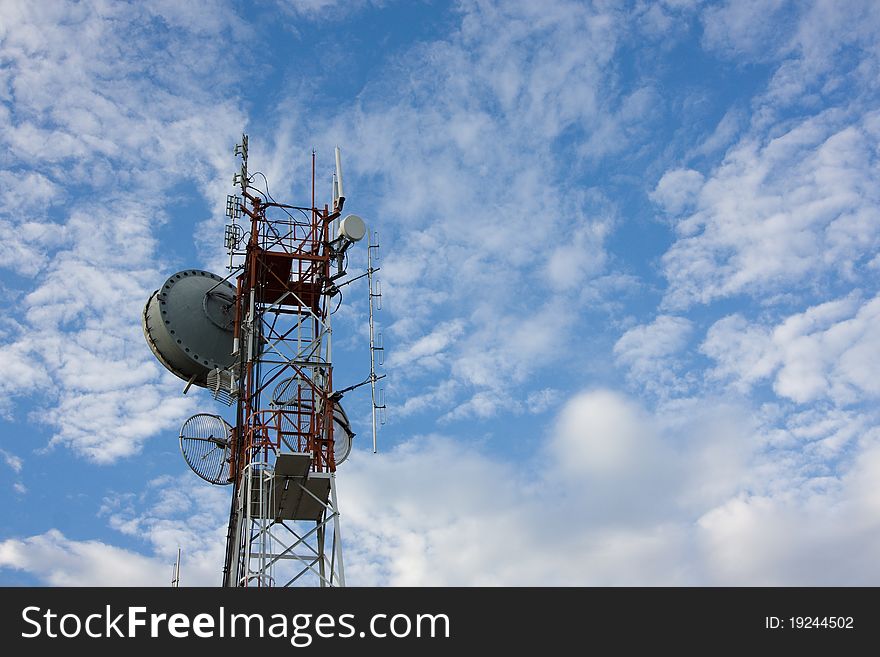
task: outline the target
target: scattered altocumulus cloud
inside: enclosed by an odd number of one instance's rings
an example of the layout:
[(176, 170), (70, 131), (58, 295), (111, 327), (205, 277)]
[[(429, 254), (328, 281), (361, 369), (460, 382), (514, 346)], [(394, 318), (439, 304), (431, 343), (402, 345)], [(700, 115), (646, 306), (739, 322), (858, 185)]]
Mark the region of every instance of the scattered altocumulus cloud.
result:
[(700, 350), (717, 363), (710, 374), (745, 391), (761, 381), (770, 379), (777, 395), (801, 403), (829, 399), (841, 405), (880, 397), (880, 385), (875, 374), (880, 366), (880, 336), (876, 330), (880, 317), (880, 296), (863, 302), (855, 294), (841, 299), (827, 302), (788, 317), (775, 326), (753, 323), (738, 314), (722, 318), (711, 327)]
[(70, 540), (57, 530), (51, 529), (45, 533), (24, 539), (10, 539), (0, 542), (0, 565), (34, 574), (44, 584), (54, 586), (158, 586), (161, 582), (170, 581), (171, 569), (155, 559), (96, 540), (78, 541)]
[(675, 310), (736, 295), (762, 296), (782, 292), (803, 292), (830, 280), (854, 282), (867, 262), (865, 256), (880, 247), (880, 158), (877, 154), (880, 141), (880, 114), (870, 113), (855, 122), (832, 110), (799, 122), (777, 137), (748, 135), (730, 149), (721, 165), (700, 184), (698, 177), (666, 173), (652, 196), (668, 210), (683, 211), (691, 201), (695, 207), (678, 218), (674, 226), (678, 238), (663, 257), (664, 271), (669, 283), (664, 305)]
[[(874, 484), (880, 465), (880, 435), (875, 431), (858, 441), (854, 463), (839, 475), (804, 478), (798, 463), (773, 458), (755, 422), (750, 428), (742, 407), (696, 400), (653, 413), (621, 394), (602, 389), (580, 393), (566, 402), (531, 462), (513, 463), (490, 456), (474, 445), (439, 435), (420, 436), (376, 457), (358, 450), (339, 471), (348, 583), (366, 585), (473, 585), (796, 584), (869, 584), (880, 580), (873, 550), (880, 545), (879, 499)], [(49, 584), (164, 584), (179, 547), (184, 551), (183, 583), (211, 585), (219, 581), (227, 499), (223, 491), (197, 483), (190, 474), (153, 480), (144, 494), (110, 495), (102, 511), (112, 528), (144, 543), (144, 550), (121, 549), (105, 542), (72, 540), (54, 530), (24, 539), (8, 539), (0, 544), (0, 564), (29, 572)], [(547, 537), (552, 537), (556, 558), (547, 558)], [(771, 484), (759, 475), (769, 467), (775, 474)]]
[[(384, 291), (392, 449), (374, 457), (358, 450), (340, 470), (339, 485), (350, 584), (793, 584), (878, 584), (880, 443), (877, 401), (880, 237), (880, 115), (877, 111), (880, 22), (873, 2), (751, 0), (710, 3), (670, 0), (624, 8), (601, 3), (461, 2), (442, 29), (378, 62), (349, 100), (314, 113), (309, 78), (295, 84), (284, 70), (241, 47), (258, 28), (223, 0), (186, 4), (162, 0), (144, 4), (6, 2), (0, 10), (0, 232), (0, 255), (7, 312), (0, 324), (0, 413), (5, 421), (37, 424), (48, 437), (37, 444), (2, 444), (12, 504), (26, 505), (47, 444), (104, 465), (121, 467), (156, 434), (174, 427), (196, 404), (146, 350), (138, 323), (146, 296), (181, 263), (162, 243), (168, 233), (192, 244), (203, 266), (220, 268), (222, 259), (204, 238), (219, 233), (233, 142), (251, 121), (253, 162), (260, 162), (277, 195), (293, 190), (305, 148), (344, 145), (350, 199), (361, 199), (382, 227)], [(178, 546), (184, 551), (183, 585), (219, 583), (229, 491), (203, 485), (187, 473), (101, 494), (107, 530), (99, 539), (50, 528), (18, 536), (13, 522), (0, 543), (0, 565), (49, 584), (168, 584)], [(342, 30), (357, 12), (393, 10), (395, 3), (289, 0), (278, 18), (295, 41), (303, 22), (333, 20)], [(241, 71), (282, 74), (283, 85), (260, 119), (240, 95)], [(518, 425), (529, 455), (500, 454), (483, 430), (496, 417)], [(666, 73), (679, 44), (693, 49), (687, 89)], [(179, 201), (208, 199), (184, 230), (169, 192)], [(342, 309), (333, 330), (363, 332), (364, 315)], [(714, 80), (742, 81), (721, 93), (699, 76), (706, 63)]]
[(612, 350), (618, 362), (628, 368), (630, 380), (639, 384), (654, 393), (664, 397), (681, 393), (684, 383), (681, 379), (681, 366), (676, 359), (687, 345), (693, 331), (692, 322), (686, 318), (666, 315), (661, 315), (649, 324), (636, 326), (627, 330), (618, 340)]
[(236, 105), (223, 98), (225, 57), (217, 35), (231, 27), (233, 14), (220, 2), (210, 11), (191, 12), (166, 2), (126, 5), (11, 2), (4, 4), (0, 43), (0, 55), (5, 61), (2, 81), (3, 117), (0, 139), (10, 156), (0, 163), (5, 202), (0, 213), (0, 230), (17, 237), (0, 245), (0, 265), (29, 280), (16, 301), (18, 321), (4, 328), (0, 350), (5, 372), (0, 410), (9, 420), (15, 415), (14, 398), (28, 398), (41, 406), (43, 423), (52, 433), (51, 445), (63, 444), (91, 460), (108, 464), (139, 451), (146, 439), (177, 424), (193, 404), (175, 397), (182, 385), (157, 366), (144, 346), (139, 326), (140, 308), (168, 272), (169, 263), (157, 260), (160, 247), (154, 231), (170, 220), (163, 195), (182, 182), (208, 187), (243, 121)]

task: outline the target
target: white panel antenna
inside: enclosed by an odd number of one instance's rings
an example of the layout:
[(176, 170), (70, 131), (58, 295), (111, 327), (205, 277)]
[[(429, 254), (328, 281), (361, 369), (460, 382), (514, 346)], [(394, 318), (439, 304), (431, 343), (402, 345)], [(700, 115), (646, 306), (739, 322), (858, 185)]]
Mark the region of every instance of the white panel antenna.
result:
[(343, 177), (341, 159), (341, 151), (338, 145), (335, 149), (336, 176), (335, 195), (334, 199), (337, 209), (341, 209), (345, 201), (345, 197), (343, 183)]

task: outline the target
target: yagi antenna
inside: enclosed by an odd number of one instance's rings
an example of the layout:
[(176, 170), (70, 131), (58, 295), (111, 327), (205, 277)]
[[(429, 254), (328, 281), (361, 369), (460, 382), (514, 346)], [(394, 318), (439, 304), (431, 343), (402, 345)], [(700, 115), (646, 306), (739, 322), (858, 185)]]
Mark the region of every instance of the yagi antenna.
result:
[(239, 173), (233, 175), (233, 185), (240, 185), (243, 195), (246, 193), (249, 181), (248, 168), (248, 136), (243, 133), (241, 143), (235, 145), (234, 155), (241, 156), (242, 160), (241, 168)]
[(379, 269), (373, 267), (373, 259), (378, 260), (378, 234), (374, 233), (368, 240), (367, 259), (367, 272), (369, 288), (369, 332), (370, 354), (370, 376), (372, 407), (372, 426), (373, 452), (377, 453), (377, 412), (381, 411), (384, 417), (385, 404), (384, 399), (384, 390), (380, 389), (377, 397), (376, 383), (381, 377), (376, 374), (377, 355), (380, 366), (384, 361), (384, 346), (380, 340), (377, 344), (374, 317), (374, 312), (381, 307), (381, 290), (378, 280), (374, 280), (374, 274)]

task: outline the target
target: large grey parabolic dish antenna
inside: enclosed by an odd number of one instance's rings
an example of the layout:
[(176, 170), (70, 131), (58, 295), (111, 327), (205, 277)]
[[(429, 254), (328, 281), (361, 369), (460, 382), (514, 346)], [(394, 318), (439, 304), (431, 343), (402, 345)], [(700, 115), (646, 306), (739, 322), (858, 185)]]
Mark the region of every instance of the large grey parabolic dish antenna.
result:
[(143, 313), (143, 329), (146, 340), (157, 359), (169, 370), (182, 379), (206, 388), (208, 372), (216, 368), (229, 368), (233, 363), (233, 330), (235, 307), (235, 288), (215, 274), (199, 270), (186, 270), (173, 275), (149, 298)]

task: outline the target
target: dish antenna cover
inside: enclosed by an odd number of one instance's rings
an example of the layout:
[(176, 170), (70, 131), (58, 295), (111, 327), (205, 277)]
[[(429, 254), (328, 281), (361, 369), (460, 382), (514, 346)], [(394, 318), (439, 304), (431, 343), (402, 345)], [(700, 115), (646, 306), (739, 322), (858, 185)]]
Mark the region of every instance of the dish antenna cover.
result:
[(233, 329), (235, 309), (235, 288), (215, 274), (199, 270), (186, 270), (172, 276), (149, 299), (142, 315), (144, 335), (148, 344), (160, 363), (180, 378), (201, 387), (207, 387), (207, 375), (213, 368), (228, 369), (233, 363)]
[(180, 431), (180, 448), (186, 463), (201, 478), (213, 484), (224, 485), (230, 483), (229, 478), (228, 460), (230, 456), (231, 426), (221, 417), (211, 414), (196, 414), (185, 421)]
[(351, 214), (342, 219), (339, 226), (339, 236), (351, 242), (357, 242), (364, 238), (366, 231), (366, 227), (365, 223), (361, 217), (355, 214)]

